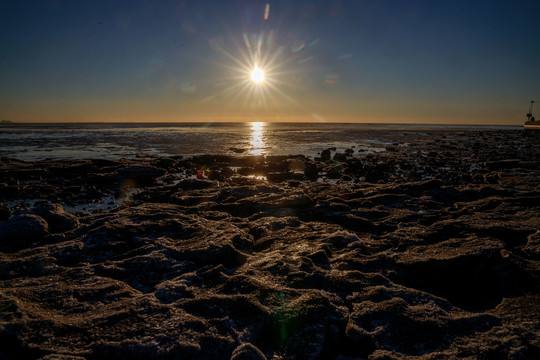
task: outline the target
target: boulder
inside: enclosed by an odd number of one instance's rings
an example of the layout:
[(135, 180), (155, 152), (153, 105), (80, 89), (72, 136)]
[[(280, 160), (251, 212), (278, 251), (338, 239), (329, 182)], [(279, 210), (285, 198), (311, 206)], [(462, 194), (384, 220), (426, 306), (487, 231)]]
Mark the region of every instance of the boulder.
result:
[(320, 158), (324, 161), (329, 160), (331, 155), (329, 149), (328, 149), (321, 151)]
[(317, 166), (314, 164), (306, 164), (304, 171), (304, 175), (308, 180), (315, 181), (318, 179), (319, 175)]
[(11, 215), (11, 210), (9, 206), (5, 205), (0, 203), (0, 221), (5, 220), (7, 220)]
[(65, 212), (63, 207), (59, 204), (52, 204), (44, 203), (46, 204), (41, 204), (31, 210), (31, 214), (37, 215), (43, 218), (48, 223), (49, 229), (52, 233), (62, 233), (73, 229), (79, 226), (79, 222), (76, 216)]
[(336, 152), (333, 157), (334, 161), (343, 162), (345, 162), (347, 159), (348, 154), (338, 153)]
[(20, 215), (16, 215), (7, 220), (0, 223), (0, 250), (9, 252), (23, 249), (28, 247), (33, 243), (42, 240), (49, 231), (49, 228), (47, 223), (42, 217), (31, 214), (22, 214)]
[(338, 179), (343, 175), (342, 172), (344, 168), (345, 167), (341, 164), (333, 166), (327, 168), (326, 173), (327, 171), (327, 177), (333, 179)]
[(258, 348), (253, 345), (249, 343), (243, 343), (234, 350), (231, 357), (231, 360), (266, 360), (266, 358), (262, 352)]

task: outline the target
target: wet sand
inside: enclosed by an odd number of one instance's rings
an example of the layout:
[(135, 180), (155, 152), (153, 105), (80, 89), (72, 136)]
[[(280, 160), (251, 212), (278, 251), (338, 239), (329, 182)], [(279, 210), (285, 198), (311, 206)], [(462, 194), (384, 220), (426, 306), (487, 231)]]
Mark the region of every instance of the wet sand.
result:
[(540, 358), (540, 134), (515, 131), (428, 131), (421, 134), (400, 134), (380, 151), (367, 153), (356, 147), (340, 153), (322, 148), (318, 157), (208, 155), (192, 157), (149, 157), (125, 160), (46, 160), (27, 162), (3, 157), (0, 164), (0, 358), (87, 359), (137, 358), (146, 359), (449, 359), (453, 358), (530, 359)]

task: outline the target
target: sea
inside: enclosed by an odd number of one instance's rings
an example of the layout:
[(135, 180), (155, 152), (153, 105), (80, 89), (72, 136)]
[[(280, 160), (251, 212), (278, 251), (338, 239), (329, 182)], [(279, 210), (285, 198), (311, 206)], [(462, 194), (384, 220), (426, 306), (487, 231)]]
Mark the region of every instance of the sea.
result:
[(251, 155), (303, 155), (315, 158), (323, 149), (334, 148), (336, 152), (351, 148), (364, 155), (383, 150), (391, 144), (407, 145), (408, 135), (414, 134), (416, 139), (423, 136), (427, 139), (432, 131), (445, 131), (457, 134), (464, 131), (515, 131), (522, 130), (522, 126), (450, 125), (339, 123), (269, 123), (259, 122), (229, 123), (215, 122), (213, 123), (10, 123), (0, 125), (0, 156), (14, 158), (27, 161), (49, 159), (85, 158), (90, 159), (111, 159), (181, 155), (188, 156), (207, 154), (222, 154), (234, 156)]

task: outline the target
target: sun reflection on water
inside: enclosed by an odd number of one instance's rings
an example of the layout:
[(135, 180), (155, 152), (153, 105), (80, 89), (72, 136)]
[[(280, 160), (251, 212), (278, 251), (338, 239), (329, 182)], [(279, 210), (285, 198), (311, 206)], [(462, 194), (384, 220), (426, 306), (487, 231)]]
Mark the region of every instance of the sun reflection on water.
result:
[(263, 131), (264, 123), (260, 122), (252, 122), (251, 125), (250, 153), (252, 155), (263, 155), (265, 146), (264, 137)]

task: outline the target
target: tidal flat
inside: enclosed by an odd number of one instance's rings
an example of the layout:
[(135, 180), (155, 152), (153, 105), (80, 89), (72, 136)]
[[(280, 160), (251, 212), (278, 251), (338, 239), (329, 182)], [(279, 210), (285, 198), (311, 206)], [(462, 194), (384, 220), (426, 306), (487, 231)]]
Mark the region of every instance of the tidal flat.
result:
[(390, 359), (540, 359), (540, 132), (432, 130), (418, 134), (403, 134), (376, 152), (364, 152), (357, 147), (344, 150), (321, 148), (319, 155), (249, 156), (240, 155), (150, 156), (128, 159), (56, 159), (25, 161), (7, 157), (0, 158), (0, 359)]

